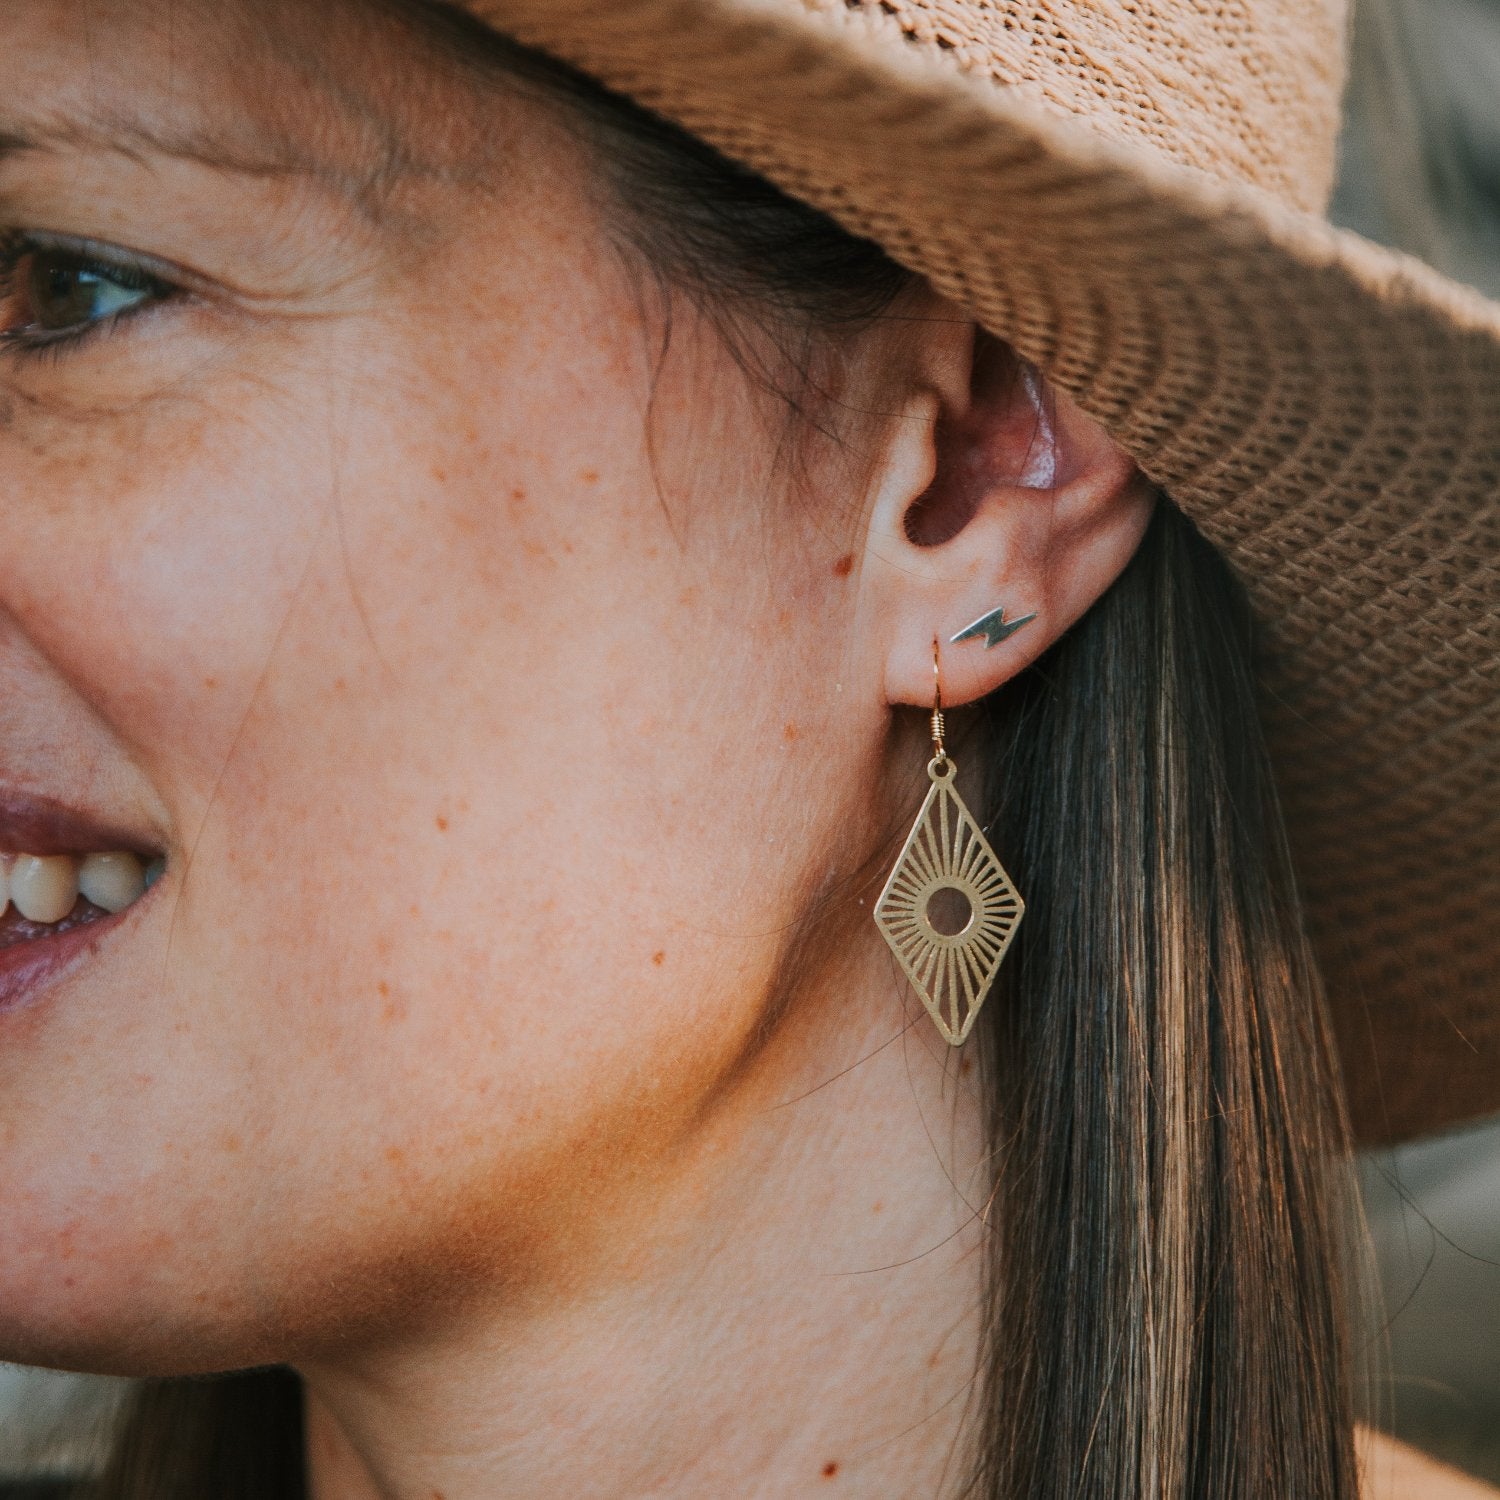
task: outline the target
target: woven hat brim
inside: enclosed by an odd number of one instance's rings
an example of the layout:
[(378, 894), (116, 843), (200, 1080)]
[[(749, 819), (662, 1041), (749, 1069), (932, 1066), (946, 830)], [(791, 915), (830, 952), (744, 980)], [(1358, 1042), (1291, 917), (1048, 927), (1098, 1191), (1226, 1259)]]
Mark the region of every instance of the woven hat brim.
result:
[(1500, 308), (1405, 256), (1383, 250), (1269, 197), (1101, 136), (850, 11), (809, 9), (799, 0), (470, 0), (489, 23), (648, 105), (885, 248), (1009, 342), (1091, 413), (1222, 549), (1249, 587), (1264, 626), (1267, 721), (1315, 939), (1328, 977), (1357, 1133), (1367, 1142), (1407, 1138), (1500, 1109)]

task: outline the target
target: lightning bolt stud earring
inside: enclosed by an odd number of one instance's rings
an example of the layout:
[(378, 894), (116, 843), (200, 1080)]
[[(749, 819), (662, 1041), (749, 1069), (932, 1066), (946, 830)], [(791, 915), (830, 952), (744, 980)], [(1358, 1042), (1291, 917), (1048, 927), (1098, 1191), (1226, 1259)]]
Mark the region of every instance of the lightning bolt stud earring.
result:
[(1024, 903), (955, 786), (957, 767), (945, 750), (938, 638), (934, 638), (935, 701), (932, 717), (933, 757), (927, 768), (932, 785), (874, 910), (876, 923), (944, 1039), (956, 1047), (967, 1038), (1024, 913)]
[(1006, 606), (1001, 606), (978, 620), (951, 638), (951, 643), (956, 644), (968, 639), (976, 639), (983, 636), (987, 650), (1006, 640), (1037, 619), (1034, 613), (1013, 621), (1006, 621)]

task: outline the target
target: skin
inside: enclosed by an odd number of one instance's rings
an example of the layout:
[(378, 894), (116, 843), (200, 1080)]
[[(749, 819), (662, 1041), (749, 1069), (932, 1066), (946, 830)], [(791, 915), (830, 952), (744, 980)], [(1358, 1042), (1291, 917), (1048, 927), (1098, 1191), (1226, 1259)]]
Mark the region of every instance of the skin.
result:
[(1429, 1456), (1377, 1432), (1366, 1430), (1360, 1433), (1360, 1450), (1367, 1500), (1494, 1500), (1499, 1490), (1436, 1461)]
[(963, 706), (1002, 684), (1074, 622), (1122, 569), (1146, 525), (1150, 496), (1110, 439), (1059, 395), (1050, 437), (1008, 357), (931, 292), (832, 351), (820, 375), (841, 402), (838, 442), (807, 436), (800, 467), (777, 463), (787, 417), (682, 295), (661, 361), (661, 308), (643, 301), (586, 147), (542, 102), (459, 73), (384, 15), (350, 0), (7, 0), (0, 12), (0, 134), (48, 139), (0, 160), (0, 230), (83, 237), (146, 258), (188, 289), (46, 358), (0, 351), (0, 763), (6, 783), (113, 819), (168, 857), (167, 876), (86, 963), (30, 1006), (0, 1015), (0, 1358), (85, 1370), (169, 1374), (291, 1362), (307, 1379), (318, 1500), (495, 1496), (942, 1495), (961, 1469), (987, 1184), (969, 1068), (934, 1033), (868, 918), (924, 787), (933, 646), (1002, 602), (1038, 621), (1002, 646), (944, 646), (943, 687), (961, 765)]

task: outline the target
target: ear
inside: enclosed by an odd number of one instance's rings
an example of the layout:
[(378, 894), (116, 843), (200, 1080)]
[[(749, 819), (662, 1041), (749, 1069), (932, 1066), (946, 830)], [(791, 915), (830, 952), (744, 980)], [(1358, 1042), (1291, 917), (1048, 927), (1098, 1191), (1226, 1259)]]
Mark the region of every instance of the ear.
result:
[[(944, 703), (955, 706), (977, 700), (1023, 669), (1078, 620), (1123, 570), (1144, 534), (1153, 506), (1153, 491), (1101, 427), (1001, 343), (969, 322), (943, 320), (926, 323), (916, 373), (899, 420), (893, 424), (872, 507), (863, 582), (876, 593), (874, 616), (882, 623), (886, 702), (932, 706), (934, 681), (933, 640), (939, 638)], [(1031, 623), (991, 648), (982, 636), (953, 644), (951, 637), (1003, 606), (1009, 621), (1035, 615)]]

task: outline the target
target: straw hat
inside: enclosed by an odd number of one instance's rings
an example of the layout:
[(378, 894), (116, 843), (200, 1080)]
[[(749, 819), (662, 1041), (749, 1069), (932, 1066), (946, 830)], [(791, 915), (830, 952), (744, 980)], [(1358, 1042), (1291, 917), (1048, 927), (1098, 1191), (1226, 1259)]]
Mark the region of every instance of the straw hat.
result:
[(1270, 732), (1316, 938), (1328, 976), (1357, 1128), (1365, 1141), (1406, 1137), (1500, 1109), (1500, 309), (1414, 261), (1332, 229), (1321, 217), (1332, 180), (1344, 46), (1343, 6), (1323, 0), (465, 0), (490, 23), (656, 109), (888, 250), (1033, 361), (1102, 423), (1226, 554), (1248, 583), (1266, 629), (1263, 677)]

